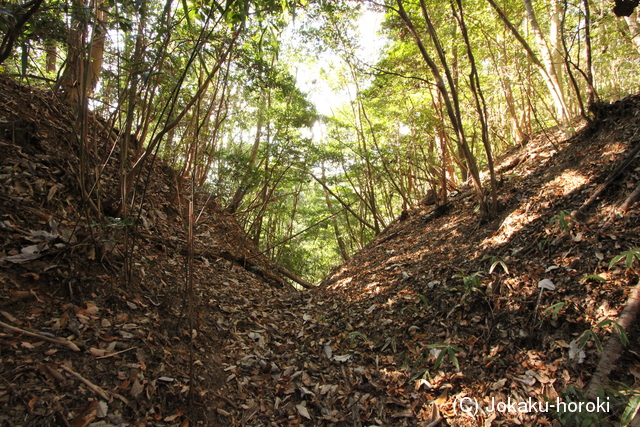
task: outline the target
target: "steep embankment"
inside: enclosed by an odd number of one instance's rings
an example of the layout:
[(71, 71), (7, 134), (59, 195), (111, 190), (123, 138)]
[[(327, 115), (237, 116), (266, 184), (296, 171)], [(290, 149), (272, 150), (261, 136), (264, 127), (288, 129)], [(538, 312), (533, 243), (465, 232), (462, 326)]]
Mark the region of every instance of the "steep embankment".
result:
[[(611, 104), (598, 105), (598, 121), (568, 141), (557, 140), (555, 132), (543, 132), (522, 148), (511, 150), (498, 165), (502, 213), (487, 225), (478, 222), (473, 191), (461, 191), (447, 207), (422, 206), (406, 213), (359, 253), (327, 278), (316, 294), (324, 306), (308, 305), (315, 315), (323, 317), (316, 340), (338, 343), (354, 355), (350, 363), (359, 364), (376, 391), (383, 387), (398, 406), (384, 412), (371, 396), (361, 405), (373, 410), (376, 418), (406, 415), (414, 420), (395, 424), (426, 424), (440, 416), (452, 425), (485, 425), (493, 420), (516, 424), (539, 425), (549, 421), (553, 414), (533, 411), (499, 413), (472, 409), (473, 417), (462, 414), (458, 403), (467, 396), (485, 410), (494, 402), (554, 401), (559, 394), (563, 399), (582, 400), (581, 394), (571, 395), (570, 388), (585, 389), (601, 355), (592, 339), (576, 350), (574, 340), (591, 330), (606, 341), (612, 329), (595, 327), (606, 318), (617, 321), (631, 289), (638, 282), (638, 257), (629, 270), (622, 261), (609, 268), (610, 261), (625, 251), (640, 246), (639, 211), (636, 203), (623, 203), (639, 184), (640, 160), (634, 159), (594, 202), (585, 204), (640, 141), (640, 97), (636, 96)], [(625, 383), (629, 391), (639, 382), (640, 344), (637, 326), (626, 331), (632, 343), (622, 352), (610, 379)], [(565, 413), (557, 417), (572, 426), (589, 417), (599, 426), (618, 419), (624, 407), (612, 405), (610, 413)], [(445, 352), (441, 366), (435, 369), (437, 349)], [(569, 213), (579, 210), (578, 222)], [(455, 368), (454, 354), (460, 369)]]
[[(194, 251), (194, 349), (189, 346), (189, 314), (186, 289), (187, 266), (186, 203), (190, 185), (184, 181), (181, 194), (174, 174), (158, 159), (147, 168), (135, 191), (147, 194), (133, 227), (114, 219), (99, 220), (98, 212), (111, 212), (117, 196), (118, 155), (103, 123), (90, 118), (83, 174), (74, 115), (50, 93), (26, 88), (6, 78), (0, 78), (0, 201), (0, 279), (0, 343), (0, 422), (4, 425), (64, 425), (81, 426), (99, 420), (115, 425), (128, 425), (132, 422), (172, 425), (187, 420), (206, 420), (206, 425), (227, 425), (227, 418), (215, 410), (229, 404), (225, 389), (226, 367), (234, 365), (239, 357), (233, 345), (238, 334), (247, 335), (249, 312), (255, 300), (261, 305), (271, 303), (273, 313), (280, 311), (277, 300), (290, 294), (289, 287), (273, 273), (274, 267), (246, 237), (234, 218), (221, 212), (214, 199), (205, 193), (196, 196), (195, 207), (198, 218)], [(189, 397), (190, 360), (194, 361), (195, 394)], [(131, 278), (125, 282), (123, 272), (125, 255), (133, 265)], [(83, 204), (80, 180), (83, 175), (89, 204)]]
[[(553, 398), (567, 387), (585, 388), (601, 356), (592, 339), (574, 355), (569, 343), (589, 329), (606, 341), (610, 330), (594, 326), (603, 319), (616, 319), (637, 277), (635, 266), (627, 270), (622, 262), (609, 269), (611, 258), (639, 244), (637, 205), (622, 213), (617, 209), (638, 184), (638, 161), (633, 162), (586, 212), (580, 223), (567, 215), (582, 205), (638, 141), (640, 98), (600, 107), (598, 123), (569, 141), (557, 141), (553, 132), (543, 133), (501, 159), (500, 168), (502, 212), (491, 223), (479, 224), (471, 190), (462, 190), (447, 207), (421, 206), (406, 213), (353, 259), (332, 273), (318, 289), (298, 294), (282, 284), (273, 267), (246, 238), (233, 218), (221, 213), (207, 194), (197, 195), (196, 212), (202, 212), (196, 231), (192, 328), (186, 301), (186, 198), (172, 173), (157, 160), (137, 189), (147, 193), (139, 220), (133, 228), (117, 221), (93, 223), (97, 211), (111, 211), (117, 196), (117, 165), (103, 125), (90, 119), (85, 179), (92, 204), (81, 210), (80, 157), (71, 114), (47, 92), (33, 91), (0, 78), (0, 182), (1, 287), (0, 292), (0, 420), (7, 425), (191, 425), (424, 425), (437, 421), (448, 425), (548, 424), (552, 414), (490, 413), (482, 409), (472, 416), (462, 416), (456, 403), (466, 396), (484, 406), (496, 401)], [(640, 346), (637, 327), (627, 331), (632, 344), (623, 351), (611, 378), (631, 386), (637, 381)], [(126, 255), (133, 261), (132, 279), (124, 282), (121, 269)], [(610, 415), (596, 414), (599, 425), (620, 417), (620, 407)], [(546, 278), (556, 287), (541, 292), (538, 286)], [(441, 366), (434, 367), (436, 350), (444, 350)], [(128, 254), (123, 243), (129, 241), (135, 249)], [(585, 277), (596, 274), (607, 281)]]

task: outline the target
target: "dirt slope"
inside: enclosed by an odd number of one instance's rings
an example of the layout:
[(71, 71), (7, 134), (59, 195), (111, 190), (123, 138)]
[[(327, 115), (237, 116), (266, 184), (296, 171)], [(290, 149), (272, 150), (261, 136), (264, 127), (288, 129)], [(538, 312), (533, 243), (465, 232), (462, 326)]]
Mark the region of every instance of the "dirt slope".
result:
[[(321, 336), (360, 351), (359, 363), (365, 366), (375, 387), (395, 385), (396, 415), (407, 413), (416, 418), (402, 423), (426, 425), (439, 414), (451, 425), (487, 425), (493, 423), (543, 425), (551, 420), (552, 413), (492, 413), (480, 410), (471, 417), (463, 415), (457, 403), (466, 397), (486, 410), (493, 401), (554, 401), (558, 395), (567, 400), (581, 400), (580, 392), (571, 395), (571, 387), (584, 390), (601, 356), (593, 339), (586, 344), (584, 352), (571, 359), (570, 343), (586, 331), (593, 330), (603, 340), (608, 340), (610, 329), (594, 327), (605, 319), (617, 320), (631, 288), (638, 280), (638, 258), (628, 271), (622, 261), (609, 270), (609, 262), (623, 251), (640, 246), (639, 212), (637, 203), (623, 214), (619, 207), (639, 184), (640, 161), (634, 160), (593, 205), (585, 210), (580, 223), (569, 215), (580, 208), (640, 140), (640, 97), (635, 96), (611, 105), (599, 105), (598, 121), (567, 142), (558, 140), (552, 130), (537, 136), (527, 145), (505, 155), (499, 165), (502, 213), (490, 223), (479, 224), (472, 190), (460, 192), (447, 207), (421, 207), (406, 213), (351, 260), (326, 278), (317, 296), (333, 301), (313, 310), (326, 318)], [(640, 378), (639, 337), (636, 326), (627, 332), (632, 343), (623, 353), (610, 379), (623, 382), (629, 390), (637, 387)], [(611, 405), (609, 413), (591, 414), (568, 411), (556, 417), (571, 426), (590, 418), (598, 426), (617, 420), (623, 408)], [(461, 368), (457, 370), (447, 352), (439, 369), (435, 369), (436, 355), (432, 351), (450, 348)], [(538, 286), (544, 280), (550, 280), (556, 289), (542, 291)], [(437, 401), (439, 412), (428, 405)]]
[[(638, 184), (638, 161), (630, 165), (578, 223), (567, 214), (583, 204), (638, 140), (640, 97), (599, 108), (599, 122), (569, 141), (558, 141), (552, 131), (535, 137), (526, 146), (512, 151), (500, 161), (502, 212), (491, 223), (478, 223), (472, 192), (463, 189), (447, 207), (421, 206), (405, 214), (355, 257), (328, 276), (318, 289), (297, 294), (272, 272), (276, 270), (247, 239), (233, 218), (221, 212), (207, 194), (197, 195), (196, 211), (204, 210), (196, 230), (193, 329), (186, 308), (186, 193), (158, 158), (151, 168), (143, 211), (129, 237), (134, 243), (132, 280), (122, 280), (125, 225), (117, 222), (87, 223), (78, 180), (80, 163), (71, 114), (50, 95), (0, 78), (0, 182), (0, 238), (0, 322), (0, 421), (5, 425), (249, 425), (355, 425), (470, 425), (549, 425), (552, 414), (523, 413), (461, 415), (456, 403), (469, 396), (483, 408), (494, 400), (553, 399), (567, 387), (585, 388), (601, 354), (591, 339), (571, 360), (569, 343), (590, 328), (605, 342), (611, 329), (594, 327), (600, 320), (617, 318), (633, 284), (637, 283), (636, 263), (628, 270), (621, 262), (608, 269), (612, 257), (639, 245), (637, 204), (620, 216), (615, 210)], [(110, 210), (115, 197), (117, 161), (107, 160), (110, 147), (102, 125), (90, 119), (88, 170), (105, 169), (99, 178), (87, 178), (89, 188), (97, 183), (103, 198), (91, 196), (96, 210)], [(627, 331), (630, 341), (610, 378), (633, 387), (638, 380), (640, 343), (637, 327)], [(612, 404), (610, 414), (596, 414), (598, 426), (619, 419), (622, 409)], [(556, 287), (541, 294), (537, 285), (546, 278)], [(563, 414), (559, 417), (569, 425), (582, 415)], [(442, 362), (436, 369), (435, 350), (444, 350)], [(190, 366), (195, 380), (190, 394)], [(584, 278), (596, 274), (607, 281)], [(46, 336), (21, 333), (16, 328)]]
[[(94, 420), (116, 425), (144, 424), (173, 425), (186, 420), (205, 420), (205, 425), (227, 425), (226, 418), (216, 413), (217, 405), (226, 405), (225, 368), (234, 364), (238, 356), (229, 346), (248, 326), (247, 313), (255, 300), (261, 305), (289, 295), (291, 288), (272, 272), (274, 266), (258, 251), (232, 217), (222, 213), (210, 195), (198, 194), (194, 207), (200, 215), (195, 234), (194, 374), (196, 381), (194, 396), (189, 396), (190, 361), (189, 318), (186, 306), (186, 199), (190, 188), (185, 182), (180, 195), (174, 174), (158, 160), (146, 170), (153, 179), (139, 184), (136, 191), (148, 193), (135, 228), (114, 220), (97, 221), (92, 208), (109, 211), (116, 196), (118, 151), (112, 152), (103, 123), (89, 120), (87, 170), (103, 172), (88, 173), (86, 188), (100, 188), (100, 198), (91, 193), (90, 222), (81, 206), (79, 146), (75, 137), (74, 115), (47, 92), (32, 90), (0, 77), (0, 201), (0, 321), (7, 325), (63, 341), (59, 344), (0, 327), (0, 425), (85, 425)], [(122, 271), (125, 249), (125, 229), (131, 229), (133, 271), (131, 279), (125, 282)], [(272, 303), (275, 312), (279, 303)]]

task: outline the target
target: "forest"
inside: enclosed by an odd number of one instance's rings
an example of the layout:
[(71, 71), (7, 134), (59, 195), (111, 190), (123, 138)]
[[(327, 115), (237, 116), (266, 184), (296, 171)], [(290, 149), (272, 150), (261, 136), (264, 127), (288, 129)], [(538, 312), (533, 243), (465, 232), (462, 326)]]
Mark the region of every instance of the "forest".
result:
[[(259, 1), (185, 2), (39, 1), (3, 4), (0, 24), (4, 34), (0, 56), (4, 72), (54, 92), (79, 111), (77, 134), (91, 151), (90, 137), (82, 127), (84, 116), (99, 116), (121, 154), (106, 159), (119, 165), (121, 176), (117, 200), (105, 200), (95, 185), (99, 179), (87, 164), (82, 181), (94, 218), (132, 218), (144, 195), (132, 191), (143, 165), (155, 155), (168, 161), (180, 186), (187, 179), (234, 214), (254, 242), (268, 257), (310, 283), (316, 283), (330, 270), (361, 249), (406, 209), (422, 201), (446, 204), (448, 195), (469, 182), (477, 193), (479, 217), (491, 217), (499, 210), (493, 158), (516, 144), (524, 144), (533, 133), (557, 125), (570, 137), (582, 121), (591, 121), (590, 105), (637, 91), (640, 29), (637, 13), (617, 17), (610, 2), (538, 2), (452, 1), (448, 3), (348, 1), (316, 2)], [(296, 79), (314, 69), (307, 91), (322, 87), (319, 97), (341, 93), (326, 114), (320, 114)], [(377, 16), (380, 35), (376, 55), (361, 55), (372, 37), (361, 38), (359, 20), (365, 14)], [(485, 169), (489, 175), (487, 183), (480, 176)]]
[[(0, 201), (0, 401), (2, 425), (118, 426), (123, 425), (427, 425), (640, 425), (640, 334), (636, 319), (640, 306), (640, 209), (640, 78), (640, 20), (637, 0), (319, 0), (133, 0), (0, 0)], [(526, 410), (489, 410), (494, 403), (529, 401)], [(607, 401), (606, 411), (582, 409), (582, 404)]]

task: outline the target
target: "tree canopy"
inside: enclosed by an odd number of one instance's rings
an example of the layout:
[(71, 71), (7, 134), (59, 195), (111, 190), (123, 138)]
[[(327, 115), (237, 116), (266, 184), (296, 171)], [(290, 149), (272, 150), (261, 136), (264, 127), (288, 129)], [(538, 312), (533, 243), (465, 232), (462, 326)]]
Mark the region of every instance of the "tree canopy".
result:
[[(98, 220), (105, 217), (134, 218), (144, 194), (133, 191), (146, 165), (159, 155), (175, 167), (177, 184), (188, 181), (236, 216), (252, 240), (274, 261), (312, 283), (365, 245), (407, 209), (419, 203), (446, 205), (451, 192), (467, 184), (475, 190), (479, 221), (500, 211), (499, 179), (493, 171), (493, 158), (516, 144), (524, 144), (532, 133), (556, 125), (569, 137), (581, 124), (592, 120), (596, 103), (638, 91), (636, 72), (640, 64), (640, 21), (637, 10), (614, 10), (614, 3), (589, 1), (433, 0), (330, 1), (245, 0), (207, 1), (30, 0), (0, 2), (0, 66), (3, 71), (51, 90), (77, 112), (76, 133), (83, 144), (85, 157), (119, 164), (121, 179), (118, 200), (109, 204), (102, 200), (90, 159), (83, 166), (81, 181), (89, 215)], [(119, 156), (102, 157), (88, 141), (86, 119), (91, 113), (101, 116)], [(329, 115), (319, 113), (301, 79), (342, 94)], [(361, 54), (372, 42), (360, 36), (359, 22), (371, 15), (379, 16), (381, 41), (375, 61)], [(313, 76), (299, 76), (299, 70), (312, 70)]]

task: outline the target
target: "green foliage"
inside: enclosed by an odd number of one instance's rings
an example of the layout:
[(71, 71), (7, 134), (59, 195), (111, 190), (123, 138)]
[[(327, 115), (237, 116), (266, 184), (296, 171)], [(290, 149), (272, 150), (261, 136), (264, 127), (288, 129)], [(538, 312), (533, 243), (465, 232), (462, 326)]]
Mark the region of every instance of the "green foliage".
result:
[(607, 279), (606, 279), (599, 275), (587, 275), (589, 276), (585, 276), (582, 280), (587, 281), (594, 281), (607, 282)]
[(631, 268), (635, 260), (638, 259), (640, 260), (640, 248), (632, 248), (628, 250), (621, 253), (613, 258), (609, 264), (609, 269), (613, 268), (614, 265), (624, 258), (625, 260), (625, 266), (627, 270)]
[(360, 339), (362, 342), (368, 342), (368, 340), (366, 336), (362, 333), (358, 331), (354, 331), (350, 333), (347, 337), (350, 341), (351, 346), (355, 345)]
[[(623, 384), (618, 390), (610, 388), (596, 390), (596, 401), (589, 401), (582, 390), (572, 386), (567, 387), (560, 392), (561, 401), (567, 404), (563, 408), (578, 409), (560, 412), (556, 409), (553, 413), (554, 417), (564, 426), (613, 426), (628, 427), (640, 408), (640, 392)], [(612, 414), (621, 414), (619, 423), (615, 422), (612, 418)], [(601, 403), (600, 409), (595, 405)]]
[(631, 396), (623, 413), (621, 418), (620, 427), (627, 427), (631, 422), (634, 418), (638, 412), (640, 408), (640, 392), (636, 390), (632, 390), (629, 394)]
[(479, 289), (481, 285), (480, 279), (483, 275), (482, 272), (476, 272), (469, 275), (465, 275), (464, 272), (453, 277), (461, 277), (463, 282), (464, 296), (468, 295), (470, 293)]
[(603, 328), (609, 325), (613, 325), (614, 329), (617, 331), (620, 341), (625, 347), (629, 345), (629, 340), (626, 332), (624, 328), (618, 323), (610, 319), (606, 319), (598, 323), (596, 327)]
[(560, 302), (550, 306), (543, 311), (543, 315), (549, 312), (550, 311), (552, 311), (552, 320), (556, 320), (560, 311), (566, 304), (566, 302)]
[(91, 225), (94, 227), (109, 228), (121, 228), (130, 226), (134, 223), (131, 217), (121, 218), (117, 218), (113, 217), (105, 216), (101, 222), (93, 221)]
[[(121, 129), (129, 109), (127, 91), (136, 89), (130, 116), (135, 117), (134, 132), (151, 140), (188, 105), (233, 38), (235, 45), (200, 99), (164, 139), (157, 152), (177, 168), (200, 177), (197, 185), (215, 194), (223, 206), (231, 203), (239, 188), (245, 193), (235, 215), (255, 243), (272, 259), (312, 282), (317, 282), (333, 267), (361, 248), (405, 210), (419, 202), (429, 190), (438, 189), (443, 168), (452, 188), (466, 180), (455, 144), (457, 138), (441, 120), (446, 113), (416, 43), (399, 17), (389, 9), (384, 16), (382, 49), (377, 60), (362, 59), (357, 18), (372, 4), (347, 0), (316, 2), (281, 0), (245, 0), (205, 3), (193, 0), (179, 0), (165, 10), (164, 2), (105, 2), (106, 21), (98, 23), (95, 11), (77, 2), (49, 1), (29, 22), (19, 41), (23, 55), (14, 55), (3, 68), (6, 72), (41, 75), (53, 81), (61, 72), (69, 32), (76, 23), (102, 26), (108, 33), (101, 81), (91, 99)], [(535, 74), (520, 44), (505, 33), (503, 24), (486, 2), (471, 2), (463, 6), (468, 23), (473, 23), (469, 36), (480, 73), (480, 83), (485, 94), (494, 152), (498, 154), (522, 137), (513, 130), (519, 126), (528, 134), (555, 122), (548, 110), (543, 81)], [(594, 69), (603, 95), (636, 89), (637, 52), (626, 37), (615, 37), (623, 23), (604, 11), (594, 11), (598, 23), (593, 25)], [(425, 2), (445, 51), (445, 58), (456, 70), (455, 88), (460, 94), (461, 121), (474, 153), (483, 152), (468, 79), (470, 66), (457, 22), (448, 9), (430, 0)], [(325, 55), (333, 57), (318, 78), (337, 91), (351, 94), (342, 105), (333, 105), (332, 117), (320, 117), (304, 90), (315, 90), (315, 83), (301, 89), (305, 72), (298, 59), (321, 66)], [(584, 63), (582, 50), (572, 39), (583, 40), (583, 12), (579, 5), (569, 4), (562, 18), (574, 63)], [(420, 35), (427, 30), (418, 2), (403, 2)], [(7, 29), (13, 16), (13, 3), (0, 5), (0, 32)], [(567, 211), (560, 211), (548, 224), (568, 232), (571, 224)], [(57, 70), (41, 72), (50, 47), (58, 48)], [(480, 272), (462, 277), (466, 295), (480, 286)], [(507, 3), (502, 6), (519, 23), (525, 12), (521, 4)], [(640, 249), (633, 249), (612, 260), (610, 268), (625, 256), (628, 269), (640, 255)], [(327, 197), (323, 188), (308, 176), (324, 170), (322, 180), (333, 194)], [(499, 265), (509, 275), (505, 261), (493, 257), (488, 272), (492, 275)], [(322, 124), (322, 136), (310, 136), (312, 126)], [(139, 34), (143, 39), (142, 53), (134, 59)], [(297, 29), (287, 47), (284, 41), (291, 27)], [(569, 107), (575, 110), (577, 97), (568, 96)], [(485, 156), (477, 155), (480, 167), (487, 163)], [(548, 240), (537, 244), (540, 252), (548, 246)], [(428, 52), (434, 50), (431, 40), (425, 39)], [(544, 33), (550, 25), (541, 19)], [(126, 226), (116, 221), (105, 226)], [(422, 306), (429, 306), (421, 294)]]
[[(606, 411), (587, 410), (589, 401), (586, 397), (583, 391), (573, 386), (569, 386), (562, 390), (560, 394), (561, 401), (567, 405), (561, 408), (576, 409), (559, 412), (558, 408), (554, 408), (553, 415), (560, 424), (564, 426), (597, 426), (612, 425), (610, 418), (610, 413)], [(602, 403), (607, 403), (607, 409), (618, 407), (621, 403), (619, 399), (620, 394), (614, 391), (609, 391), (599, 390), (598, 397)], [(591, 405), (596, 406), (591, 401)]]
[[(421, 309), (425, 310), (429, 308), (429, 302), (427, 298), (424, 294), (418, 294), (421, 304)], [(401, 313), (403, 313), (406, 311), (410, 311), (413, 313), (418, 313), (420, 309), (420, 306), (406, 306), (401, 309)]]
[[(598, 351), (602, 352), (603, 348), (602, 344), (596, 332), (592, 328), (584, 331), (576, 340), (577, 345), (578, 349), (582, 350), (586, 345), (589, 341), (593, 341)], [(622, 326), (616, 322), (610, 319), (607, 319), (600, 322), (595, 326), (598, 328), (603, 328), (607, 326), (612, 325), (616, 330), (621, 343), (625, 346), (629, 345), (629, 340), (626, 332)]]
[(438, 368), (443, 361), (445, 356), (448, 356), (451, 361), (458, 371), (460, 370), (459, 363), (456, 354), (462, 350), (460, 348), (452, 344), (445, 344), (439, 343), (437, 344), (431, 344), (426, 346), (427, 352), (428, 354), (428, 350), (434, 349), (438, 350), (438, 354), (435, 361), (434, 365), (434, 369), (438, 369)]
[(560, 230), (567, 232), (570, 230), (570, 227), (567, 219), (570, 219), (571, 217), (570, 213), (562, 209), (557, 215), (552, 216), (549, 222), (549, 226), (557, 225)]
[(482, 276), (482, 272), (477, 272), (467, 276), (463, 277), (463, 282), (465, 290), (467, 293), (475, 289), (476, 288), (480, 287), (480, 279), (478, 279)]
[(429, 303), (427, 297), (423, 294), (418, 294), (419, 297), (421, 301), (423, 306), (425, 309), (429, 308)]
[(578, 338), (577, 341), (577, 345), (580, 350), (584, 349), (588, 341), (593, 341), (597, 349), (602, 353), (603, 348), (601, 342), (596, 333), (596, 332), (590, 329), (584, 331)]

